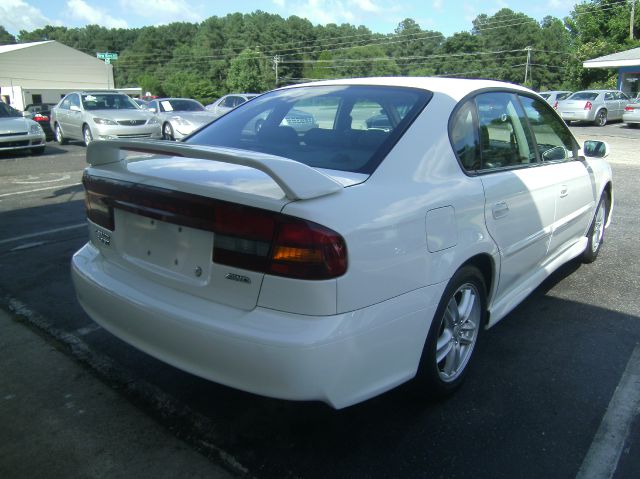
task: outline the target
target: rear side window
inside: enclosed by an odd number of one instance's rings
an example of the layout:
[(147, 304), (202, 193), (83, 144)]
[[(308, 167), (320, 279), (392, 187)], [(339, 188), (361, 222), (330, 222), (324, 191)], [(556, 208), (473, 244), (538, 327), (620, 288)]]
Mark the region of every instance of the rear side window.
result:
[(504, 92), (493, 92), (477, 95), (476, 100), (478, 118), (480, 151), (481, 155), (482, 169), (492, 169), (524, 165), (537, 161), (534, 143), (526, 123), (526, 116), (515, 95)]
[(315, 167), (371, 174), (433, 96), (429, 91), (404, 87), (339, 85), (335, 86), (316, 86), (292, 88), (270, 92), (243, 104), (187, 139), (187, 143), (227, 147), (256, 151), (288, 158)]
[(464, 169), (469, 171), (481, 169), (479, 141), (475, 124), (475, 104), (473, 100), (469, 100), (462, 105), (454, 115), (451, 125), (451, 131), (450, 135), (453, 148)]
[(561, 93), (557, 95), (557, 101), (561, 101), (567, 99), (571, 94), (571, 92), (567, 92), (565, 93)]

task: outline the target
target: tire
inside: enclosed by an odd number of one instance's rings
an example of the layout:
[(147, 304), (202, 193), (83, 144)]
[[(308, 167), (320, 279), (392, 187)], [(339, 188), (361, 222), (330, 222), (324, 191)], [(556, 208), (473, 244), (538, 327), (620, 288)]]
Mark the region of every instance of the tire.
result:
[(93, 141), (93, 137), (90, 129), (88, 125), (85, 125), (83, 129), (83, 138), (85, 146), (87, 146)]
[(56, 140), (58, 144), (63, 145), (68, 143), (68, 141), (64, 136), (61, 128), (59, 124), (56, 123), (54, 131), (54, 135)]
[(587, 234), (588, 242), (587, 246), (581, 257), (583, 263), (589, 264), (596, 260), (604, 242), (605, 227), (608, 215), (609, 203), (608, 193), (604, 192), (599, 202), (593, 219)]
[(163, 139), (173, 141), (175, 140), (174, 133), (174, 131), (170, 123), (164, 123), (162, 131), (162, 135)]
[(31, 148), (31, 151), (32, 155), (41, 155), (43, 154), (45, 150), (45, 146), (40, 146), (42, 147)]
[(486, 285), (482, 274), (476, 267), (468, 265), (461, 268), (453, 275), (444, 292), (433, 319), (422, 354), (418, 375), (420, 386), (426, 396), (432, 399), (439, 399), (449, 395), (459, 388), (465, 377), (486, 317)]
[(607, 123), (607, 110), (605, 109), (601, 109), (601, 110), (597, 112), (594, 122), (595, 125), (601, 127), (605, 126)]

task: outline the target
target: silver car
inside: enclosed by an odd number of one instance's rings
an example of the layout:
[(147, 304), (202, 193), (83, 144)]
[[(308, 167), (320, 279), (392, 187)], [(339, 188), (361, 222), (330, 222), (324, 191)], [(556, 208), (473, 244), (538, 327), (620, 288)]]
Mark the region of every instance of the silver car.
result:
[(640, 123), (640, 96), (626, 105), (624, 110), (623, 117), (623, 121), (630, 127), (636, 128)]
[(570, 91), (545, 91), (538, 94), (547, 101), (547, 103), (556, 108), (559, 101), (561, 101), (565, 99), (573, 93)]
[(617, 90), (587, 90), (574, 93), (563, 101), (558, 102), (557, 110), (561, 117), (567, 122), (576, 121), (593, 123), (597, 126), (604, 126), (608, 121), (617, 120), (621, 120), (625, 107), (629, 102), (629, 97), (622, 92)]
[(45, 134), (39, 124), (31, 119), (23, 118), (22, 113), (0, 101), (0, 151), (13, 150), (31, 150), (31, 154), (43, 154), (45, 147)]
[(50, 123), (58, 143), (63, 144), (71, 139), (84, 141), (87, 146), (92, 140), (101, 140), (131, 138), (150, 138), (161, 139), (160, 123), (151, 112), (140, 109), (136, 103), (126, 95), (114, 92), (72, 92), (67, 95), (52, 109)]
[(239, 93), (237, 94), (229, 94), (220, 98), (211, 104), (207, 105), (206, 109), (216, 114), (216, 116), (220, 116), (230, 111), (249, 100), (259, 95), (255, 93)]
[(202, 126), (209, 123), (220, 115), (206, 110), (204, 106), (195, 100), (184, 98), (163, 98), (161, 99), (156, 99), (147, 103), (144, 108), (153, 113), (162, 125), (162, 138), (169, 140), (180, 140), (187, 136)]

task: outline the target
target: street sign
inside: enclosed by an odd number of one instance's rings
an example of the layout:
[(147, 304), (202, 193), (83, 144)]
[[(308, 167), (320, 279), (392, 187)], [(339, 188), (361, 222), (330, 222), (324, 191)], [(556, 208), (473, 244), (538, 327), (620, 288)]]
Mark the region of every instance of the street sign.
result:
[(98, 59), (104, 59), (106, 63), (110, 63), (110, 60), (117, 60), (118, 58), (118, 54), (114, 52), (97, 52), (96, 55)]

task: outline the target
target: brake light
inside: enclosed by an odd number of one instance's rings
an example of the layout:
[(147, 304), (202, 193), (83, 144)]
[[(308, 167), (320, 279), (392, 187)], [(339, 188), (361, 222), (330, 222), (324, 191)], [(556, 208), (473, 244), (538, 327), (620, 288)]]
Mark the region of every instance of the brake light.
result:
[(325, 227), (310, 221), (278, 213), (190, 194), (109, 179), (93, 177), (84, 172), (83, 180), (86, 192), (85, 202), (88, 219), (101, 227), (115, 231), (114, 208), (176, 224), (214, 232), (212, 259), (216, 263), (280, 276), (310, 280), (331, 279), (345, 274), (347, 267), (347, 246), (341, 235)]
[(555, 101), (553, 107), (553, 108), (557, 110), (558, 106), (558, 101)]
[(45, 116), (40, 114), (36, 114), (33, 119), (37, 122), (49, 121), (49, 120), (48, 116)]
[(591, 110), (592, 108), (592, 103), (589, 101), (587, 101), (585, 105), (584, 110)]
[(634, 111), (634, 108), (631, 106), (626, 106), (625, 109), (625, 111), (629, 111), (630, 112)]

